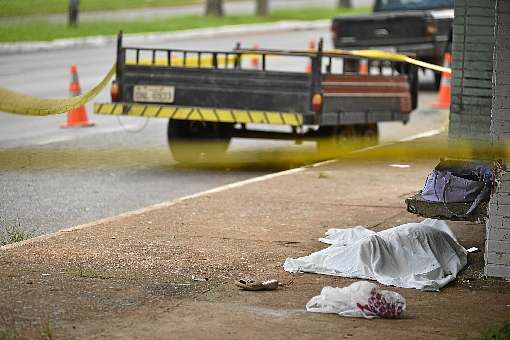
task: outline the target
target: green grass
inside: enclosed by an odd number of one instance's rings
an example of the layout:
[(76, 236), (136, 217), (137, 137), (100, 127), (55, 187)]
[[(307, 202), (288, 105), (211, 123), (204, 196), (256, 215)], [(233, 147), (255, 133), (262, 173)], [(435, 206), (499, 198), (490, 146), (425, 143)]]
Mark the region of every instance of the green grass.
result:
[[(66, 13), (68, 9), (68, 0), (0, 0), (0, 17), (37, 15), (59, 13)], [(110, 10), (149, 7), (174, 6), (194, 4), (204, 2), (199, 0), (82, 0), (80, 3), (80, 11), (93, 11)]]
[(2, 310), (0, 313), (0, 340), (34, 339), (43, 340), (51, 340), (54, 338), (53, 333), (49, 319), (41, 319), (37, 321), (33, 320), (28, 324), (26, 323), (27, 319), (16, 317), (13, 311)]
[(508, 323), (500, 329), (499, 330), (495, 330), (488, 332), (480, 337), (480, 340), (510, 340), (510, 323)]
[(39, 332), (39, 339), (42, 340), (51, 340), (55, 337), (53, 337), (53, 332), (51, 328), (50, 322), (47, 320), (41, 324)]
[(112, 276), (106, 273), (98, 272), (93, 270), (80, 268), (75, 270), (68, 271), (68, 274), (72, 276), (83, 278), (92, 279), (99, 279), (106, 280), (112, 278)]
[(56, 39), (101, 35), (114, 35), (121, 29), (126, 33), (137, 33), (161, 31), (172, 31), (229, 25), (271, 22), (286, 20), (306, 20), (329, 19), (336, 15), (357, 14), (369, 12), (369, 7), (365, 7), (350, 9), (335, 9), (320, 7), (312, 7), (298, 10), (286, 11), (274, 11), (269, 17), (261, 17), (250, 15), (237, 15), (221, 17), (189, 16), (184, 16), (168, 18), (161, 18), (150, 20), (126, 21), (109, 21), (83, 22), (76, 28), (69, 27), (64, 23), (60, 24), (44, 22), (16, 23), (6, 23), (0, 24), (0, 42), (39, 41), (48, 41)]
[(4, 228), (0, 228), (0, 246), (18, 242), (32, 238), (34, 234), (25, 230), (19, 224), (14, 226), (8, 226)]

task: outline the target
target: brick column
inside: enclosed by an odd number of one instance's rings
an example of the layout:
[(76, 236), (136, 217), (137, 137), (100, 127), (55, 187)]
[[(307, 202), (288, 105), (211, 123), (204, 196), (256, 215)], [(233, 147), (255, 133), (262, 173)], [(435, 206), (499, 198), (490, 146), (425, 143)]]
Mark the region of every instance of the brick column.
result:
[[(493, 146), (501, 146), (510, 136), (510, 10), (510, 1), (498, 0), (495, 6), (495, 40), (493, 58), (493, 65), (491, 115), (491, 124), (490, 129)], [(510, 278), (510, 171), (503, 169), (498, 176), (498, 184), (489, 204), (489, 218), (486, 225), (485, 274), (489, 276), (493, 276)], [(509, 164), (506, 164), (507, 169)]]
[(461, 139), (465, 142), (477, 144), (490, 142), (491, 111), (492, 101), (492, 85), (494, 40), (495, 6), (496, 0), (455, 0), (452, 57), (452, 95), (449, 132), (451, 140)]
[[(452, 90), (452, 98), (449, 136), (453, 146), (459, 145), (457, 141), (461, 140), (472, 146), (472, 158), (491, 159), (496, 153), (487, 152), (486, 146), (499, 147), (510, 135), (510, 0), (455, 0), (455, 14), (453, 35)], [(510, 171), (506, 171), (507, 165), (503, 164), (496, 178), (497, 186), (490, 200), (489, 207), (489, 217), (486, 223), (485, 266), (485, 275), (510, 278)], [(450, 156), (455, 157), (455, 147), (451, 147)], [(484, 149), (484, 153), (477, 153), (480, 147)]]

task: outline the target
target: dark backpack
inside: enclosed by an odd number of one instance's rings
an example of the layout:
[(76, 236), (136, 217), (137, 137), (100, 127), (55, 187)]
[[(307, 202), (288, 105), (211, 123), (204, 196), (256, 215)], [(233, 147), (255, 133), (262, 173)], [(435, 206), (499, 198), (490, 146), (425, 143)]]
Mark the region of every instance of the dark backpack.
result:
[(423, 199), (432, 202), (442, 202), (448, 210), (448, 203), (472, 203), (465, 215), (467, 215), (474, 211), (481, 201), (489, 200), (493, 179), (493, 172), (488, 166), (480, 162), (456, 161), (448, 160), (446, 161), (442, 160), (427, 177), (422, 193)]

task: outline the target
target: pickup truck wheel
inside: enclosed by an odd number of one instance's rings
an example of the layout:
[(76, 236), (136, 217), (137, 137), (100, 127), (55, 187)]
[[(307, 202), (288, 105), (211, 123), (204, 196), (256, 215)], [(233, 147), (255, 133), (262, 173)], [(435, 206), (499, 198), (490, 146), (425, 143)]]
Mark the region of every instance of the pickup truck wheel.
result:
[(233, 128), (233, 124), (209, 122), (171, 119), (170, 118), (167, 131), (168, 142), (172, 155), (176, 161), (184, 163), (192, 163), (207, 160), (212, 160), (223, 155), (228, 148), (231, 138), (231, 131)]
[(343, 61), (343, 73), (353, 74), (358, 73), (359, 69), (359, 60), (355, 59), (344, 58)]
[(442, 74), (439, 72), (434, 72), (434, 88), (437, 92), (440, 88)]

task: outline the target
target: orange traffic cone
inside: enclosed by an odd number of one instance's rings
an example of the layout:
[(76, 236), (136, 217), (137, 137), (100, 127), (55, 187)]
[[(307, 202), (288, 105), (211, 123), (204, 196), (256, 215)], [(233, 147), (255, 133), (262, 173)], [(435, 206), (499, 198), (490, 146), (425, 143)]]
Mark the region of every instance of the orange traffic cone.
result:
[(361, 75), (365, 75), (369, 74), (368, 64), (368, 60), (366, 59), (360, 59), (359, 62), (358, 73)]
[[(259, 68), (259, 56), (257, 55), (252, 55), (250, 62), (252, 68), (257, 69)], [(258, 44), (254, 44), (252, 48), (252, 50), (259, 50), (259, 46)]]
[[(83, 104), (79, 107), (68, 112), (67, 117), (67, 122), (61, 125), (62, 128), (77, 127), (85, 127), (94, 126), (95, 123), (88, 120), (86, 110)], [(77, 96), (81, 95), (81, 89), (79, 83), (77, 71), (77, 67), (74, 63), (70, 68), (71, 76), (71, 81), (70, 85), (69, 90), (71, 96)]]
[[(315, 39), (310, 39), (308, 45), (308, 51), (315, 51), (316, 49), (316, 43)], [(311, 62), (308, 62), (306, 66), (305, 67), (305, 73), (311, 73), (312, 71), (312, 67)]]
[(308, 62), (305, 68), (305, 73), (311, 73), (312, 71), (312, 67), (311, 62)]
[(312, 51), (315, 50), (316, 50), (316, 43), (315, 39), (311, 39), (309, 40), (308, 49)]
[[(450, 107), (451, 99), (451, 74), (446, 72), (442, 72), (439, 92), (437, 101), (434, 105), (435, 108), (446, 109)], [(451, 52), (446, 52), (444, 56), (444, 67), (450, 68), (451, 63)]]

